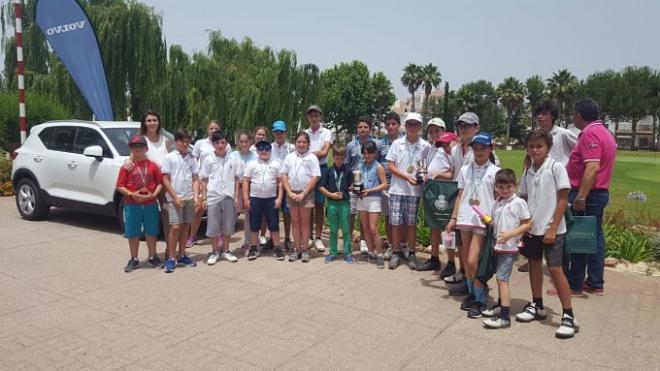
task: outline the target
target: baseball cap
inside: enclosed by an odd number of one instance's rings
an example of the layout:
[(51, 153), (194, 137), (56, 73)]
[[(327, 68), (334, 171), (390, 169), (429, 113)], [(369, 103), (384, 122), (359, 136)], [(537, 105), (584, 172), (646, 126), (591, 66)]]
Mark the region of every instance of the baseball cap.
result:
[(422, 117), (421, 114), (414, 112), (407, 114), (404, 122), (406, 123), (409, 121), (417, 121), (421, 126), (422, 121)]
[(142, 145), (146, 147), (148, 147), (147, 144), (147, 142), (144, 136), (140, 135), (136, 135), (132, 137), (129, 142), (128, 145), (130, 147), (137, 145)]
[(313, 111), (315, 111), (321, 114), (322, 112), (321, 108), (319, 106), (315, 105), (312, 105), (307, 109), (306, 114), (308, 114)]
[(475, 144), (479, 144), (487, 146), (491, 146), (493, 145), (491, 135), (485, 132), (481, 132), (476, 135), (473, 138), (470, 144), (470, 146), (471, 146)]
[(281, 120), (276, 120), (278, 121), (273, 122), (272, 127), (272, 131), (274, 132), (279, 131), (283, 132), (287, 131), (287, 127), (285, 122)]
[(255, 144), (256, 151), (271, 151), (272, 147), (271, 143), (267, 141), (260, 141)]
[(453, 141), (457, 140), (457, 135), (452, 132), (448, 132), (444, 134), (438, 139), (438, 142), (443, 143), (449, 143)]
[(456, 120), (456, 124), (458, 124), (461, 122), (469, 124), (478, 125), (479, 123), (479, 119), (478, 115), (472, 112), (465, 112)]
[(434, 126), (440, 127), (444, 129), (446, 129), (446, 125), (444, 121), (440, 118), (433, 118), (427, 122), (427, 127)]

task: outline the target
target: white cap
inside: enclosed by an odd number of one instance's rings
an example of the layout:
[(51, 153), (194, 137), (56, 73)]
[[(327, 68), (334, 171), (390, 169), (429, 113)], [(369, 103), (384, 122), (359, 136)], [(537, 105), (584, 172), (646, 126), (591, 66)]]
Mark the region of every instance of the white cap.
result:
[(422, 122), (422, 118), (421, 114), (414, 112), (412, 112), (407, 114), (405, 119), (404, 124), (408, 122), (409, 121), (416, 121), (421, 125), (423, 121)]
[(427, 122), (427, 127), (434, 126), (436, 126), (441, 128), (446, 129), (446, 125), (444, 121), (440, 118), (433, 118)]

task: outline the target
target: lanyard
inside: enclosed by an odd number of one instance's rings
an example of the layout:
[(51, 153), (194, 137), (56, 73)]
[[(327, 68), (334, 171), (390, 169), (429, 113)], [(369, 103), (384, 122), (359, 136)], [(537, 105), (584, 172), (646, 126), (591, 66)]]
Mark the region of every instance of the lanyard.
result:
[(139, 166), (136, 166), (137, 169), (143, 184), (142, 183), (142, 188), (146, 187), (146, 179), (148, 174), (147, 163), (145, 160), (144, 173), (144, 175), (142, 172)]
[[(305, 161), (304, 154), (302, 155), (303, 157), (298, 152), (296, 153), (296, 157), (294, 160), (294, 166), (295, 172), (293, 178), (295, 181), (296, 179), (296, 184), (299, 184), (300, 180), (298, 176), (300, 172), (301, 167), (303, 167)], [(298, 159), (302, 158), (299, 165)]]
[(344, 171), (340, 171), (339, 177), (337, 174), (337, 170), (335, 167), (334, 171), (335, 179), (335, 183), (337, 192), (342, 192), (341, 187), (342, 179), (344, 175)]
[(374, 160), (369, 168), (367, 168), (366, 163), (366, 162), (362, 164), (362, 173), (364, 173), (365, 183), (365, 187), (372, 187), (372, 183), (371, 182), (373, 179), (371, 172), (374, 166), (375, 166), (375, 162)]
[(469, 199), (473, 202), (479, 202), (473, 197), (477, 194), (483, 178), (485, 175), (487, 171), (490, 164), (488, 161), (484, 167), (484, 170), (482, 174), (477, 178), (475, 177), (475, 173), (476, 171), (474, 167), (474, 163), (473, 161), (470, 165), (471, 171), (471, 181), (473, 185), (473, 189), (470, 195)]
[[(539, 188), (541, 176), (546, 169), (554, 165), (554, 161), (550, 157), (546, 157), (546, 159), (539, 169), (533, 173), (529, 173), (529, 167), (526, 171), (527, 174), (531, 174), (533, 177), (534, 190), (534, 194), (532, 198), (533, 202), (529, 205), (530, 213), (535, 212), (538, 202), (539, 193), (540, 189)], [(527, 190), (528, 196), (531, 196), (531, 189), (526, 175), (525, 180), (527, 184)], [(530, 168), (533, 169), (533, 163)]]
[(409, 161), (409, 166), (412, 166), (414, 163), (416, 154), (418, 150), (419, 138), (416, 143), (415, 142), (412, 152), (410, 149), (410, 144), (406, 139), (405, 143), (408, 155)]

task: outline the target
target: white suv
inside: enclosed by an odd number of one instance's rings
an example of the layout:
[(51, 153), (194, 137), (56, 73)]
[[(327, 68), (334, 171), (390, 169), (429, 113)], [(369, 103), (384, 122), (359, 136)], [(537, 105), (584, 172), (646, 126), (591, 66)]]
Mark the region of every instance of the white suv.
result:
[[(117, 216), (121, 225), (123, 225), (121, 198), (115, 187), (117, 177), (120, 169), (129, 154), (128, 141), (139, 132), (140, 122), (112, 122), (68, 120), (66, 121), (51, 121), (32, 127), (26, 142), (18, 149), (12, 168), (13, 185), (16, 192), (16, 205), (22, 217), (29, 220), (37, 220), (47, 218), (51, 206), (71, 208), (103, 215)], [(172, 140), (172, 134), (164, 132), (165, 136)]]

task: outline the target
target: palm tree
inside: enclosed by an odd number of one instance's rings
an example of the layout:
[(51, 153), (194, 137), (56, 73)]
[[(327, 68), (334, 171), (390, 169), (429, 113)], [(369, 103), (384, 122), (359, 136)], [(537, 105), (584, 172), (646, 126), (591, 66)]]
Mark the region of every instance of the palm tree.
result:
[(525, 99), (526, 91), (525, 87), (516, 77), (508, 77), (497, 87), (497, 94), (501, 103), (507, 111), (507, 123), (506, 140), (505, 145), (509, 145), (510, 141), (510, 130), (512, 125), (513, 113), (518, 109)]
[(551, 97), (557, 101), (559, 106), (559, 115), (566, 127), (567, 117), (566, 107), (570, 104), (574, 97), (576, 89), (578, 85), (578, 79), (566, 69), (563, 69), (555, 73), (554, 73), (552, 77), (547, 80), (549, 93), (550, 93)]
[(442, 81), (440, 72), (439, 72), (437, 67), (432, 64), (429, 64), (421, 67), (421, 80), (423, 85), (425, 97), (424, 100), (424, 108), (426, 112), (427, 110), (428, 100), (433, 88), (437, 88)]
[(404, 68), (404, 73), (401, 78), (403, 85), (407, 87), (408, 91), (411, 95), (412, 99), (412, 106), (411, 108), (412, 112), (415, 112), (415, 93), (419, 88), (422, 84), (422, 71), (421, 67), (412, 63)]
[(540, 75), (534, 75), (526, 80), (525, 85), (527, 92), (527, 100), (528, 100), (531, 113), (531, 118), (532, 128), (535, 128), (534, 110), (539, 102), (545, 98), (545, 93), (546, 87), (544, 82)]

